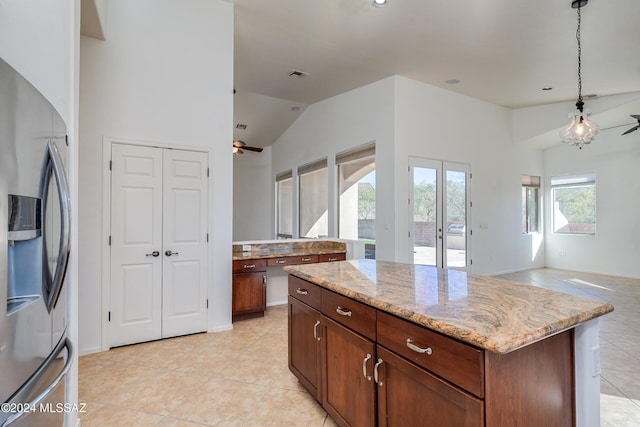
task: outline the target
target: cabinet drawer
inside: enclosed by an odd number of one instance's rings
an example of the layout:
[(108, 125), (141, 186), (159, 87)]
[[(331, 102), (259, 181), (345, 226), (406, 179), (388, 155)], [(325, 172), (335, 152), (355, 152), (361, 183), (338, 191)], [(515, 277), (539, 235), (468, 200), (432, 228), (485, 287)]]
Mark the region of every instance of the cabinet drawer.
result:
[(373, 308), (351, 299), (330, 291), (322, 289), (322, 306), (321, 310), (323, 314), (372, 340), (376, 339), (376, 310)]
[(276, 258), (269, 258), (267, 261), (267, 266), (269, 267), (276, 266), (295, 265), (311, 263), (318, 263), (318, 255), (309, 255), (307, 256), (291, 256)]
[(288, 276), (288, 291), (291, 296), (320, 311), (321, 307), (322, 289), (316, 285), (291, 275)]
[(237, 260), (233, 261), (233, 273), (245, 272), (262, 271), (266, 271), (266, 259), (250, 259), (248, 260)]
[(333, 254), (320, 254), (319, 257), (319, 261), (317, 262), (329, 262), (342, 261), (346, 260), (346, 254), (344, 253), (337, 253)]
[(470, 392), (479, 397), (484, 397), (484, 356), (483, 351), (407, 321), (395, 317), (383, 312), (377, 312), (377, 339), (378, 343), (422, 367)]

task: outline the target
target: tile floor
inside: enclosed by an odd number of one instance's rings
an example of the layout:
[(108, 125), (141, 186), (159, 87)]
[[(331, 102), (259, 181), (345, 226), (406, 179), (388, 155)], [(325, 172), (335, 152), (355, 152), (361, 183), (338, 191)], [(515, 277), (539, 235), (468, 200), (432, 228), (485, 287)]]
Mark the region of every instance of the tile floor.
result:
[[(302, 388), (287, 368), (287, 306), (269, 307), (265, 317), (236, 323), (232, 331), (187, 336), (124, 347), (81, 357), (79, 363), (79, 401), (87, 404), (86, 413), (80, 414), (82, 427), (103, 426), (148, 426), (171, 427), (211, 426), (335, 426), (334, 422), (318, 404)], [(611, 302), (617, 310), (601, 319), (601, 427), (640, 426), (640, 317), (637, 313), (640, 306), (640, 280), (625, 279), (548, 269), (542, 269), (509, 274), (501, 277)]]

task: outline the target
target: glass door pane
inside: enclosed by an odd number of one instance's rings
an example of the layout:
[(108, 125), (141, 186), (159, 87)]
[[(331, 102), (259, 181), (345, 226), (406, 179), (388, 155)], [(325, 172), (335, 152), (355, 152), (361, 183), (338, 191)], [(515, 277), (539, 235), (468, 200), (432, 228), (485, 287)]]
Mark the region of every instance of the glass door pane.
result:
[(464, 268), (467, 264), (467, 235), (466, 231), (467, 217), (467, 175), (466, 171), (451, 170), (445, 170), (446, 178), (446, 225), (445, 246), (446, 247), (445, 262), (446, 267)]
[(438, 253), (440, 252), (437, 248), (439, 244), (437, 223), (438, 217), (438, 170), (435, 168), (414, 166), (413, 169), (413, 192), (412, 203), (413, 207), (412, 222), (413, 260), (414, 264), (430, 265), (434, 266), (438, 265)]

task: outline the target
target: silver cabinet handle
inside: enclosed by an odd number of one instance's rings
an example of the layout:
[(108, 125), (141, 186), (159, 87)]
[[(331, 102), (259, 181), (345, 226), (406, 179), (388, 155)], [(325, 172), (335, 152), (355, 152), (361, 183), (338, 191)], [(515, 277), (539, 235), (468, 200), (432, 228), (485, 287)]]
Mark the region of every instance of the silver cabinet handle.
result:
[(157, 257), (158, 257), (160, 253), (158, 252), (160, 251), (153, 251), (152, 253), (148, 253), (144, 255), (148, 257), (150, 256)]
[(368, 376), (367, 374), (367, 370), (366, 365), (367, 367), (367, 362), (372, 358), (371, 354), (367, 354), (365, 358), (363, 359), (363, 363), (362, 367), (363, 371), (363, 376), (369, 381), (371, 381), (371, 376)]
[(243, 267), (243, 269), (255, 268), (257, 266), (254, 264), (244, 264)]
[(308, 293), (308, 291), (300, 288), (297, 288), (296, 292), (301, 295), (307, 295)]
[(318, 341), (320, 341), (321, 338), (319, 336), (317, 332), (317, 328), (320, 324), (320, 320), (317, 320), (315, 324), (314, 323), (314, 328), (313, 332), (314, 338)]
[(302, 258), (301, 261), (303, 262), (307, 262), (311, 261), (311, 258)]
[(347, 316), (351, 317), (352, 316), (352, 312), (349, 310), (348, 309), (346, 310), (339, 306), (336, 308), (336, 312), (339, 314), (343, 316)]
[(263, 280), (263, 286), (266, 287), (267, 285), (267, 276), (265, 275), (262, 276)]
[(277, 260), (276, 263), (279, 264), (284, 264), (288, 261), (284, 260)]
[(425, 349), (419, 347), (412, 343), (412, 340), (409, 338), (407, 338), (406, 344), (408, 348), (418, 353), (430, 355), (432, 354), (432, 350), (430, 347), (424, 348)]
[(179, 255), (179, 252), (172, 252), (171, 250), (167, 250), (166, 252), (165, 250), (165, 254), (166, 256)]
[(383, 383), (382, 381), (379, 381), (379, 377), (378, 370), (379, 366), (383, 363), (383, 361), (380, 357), (377, 362), (374, 366), (374, 379), (375, 383), (382, 387)]
[(53, 140), (49, 140), (47, 146), (39, 185), (39, 189), (42, 201), (42, 210), (46, 209), (49, 184), (51, 174), (55, 177), (60, 206), (60, 236), (58, 252), (58, 257), (54, 274), (52, 279), (48, 264), (48, 258), (46, 240), (46, 231), (43, 224), (43, 263), (45, 267), (43, 274), (43, 294), (48, 313), (52, 311), (56, 304), (65, 279), (69, 258), (71, 237), (70, 236), (70, 203), (68, 183), (65, 175), (63, 162), (59, 152)]
[(333, 262), (338, 260), (338, 258), (328, 258), (328, 262)]

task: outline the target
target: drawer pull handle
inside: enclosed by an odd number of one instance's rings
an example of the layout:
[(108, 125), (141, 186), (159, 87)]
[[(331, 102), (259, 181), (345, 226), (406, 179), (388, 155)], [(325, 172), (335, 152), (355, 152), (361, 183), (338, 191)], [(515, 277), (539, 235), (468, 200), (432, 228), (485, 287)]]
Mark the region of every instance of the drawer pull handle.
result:
[(320, 324), (320, 322), (318, 319), (314, 325), (314, 329), (313, 332), (314, 338), (318, 341), (320, 341), (320, 338), (317, 332), (317, 328)]
[(379, 366), (383, 363), (383, 361), (380, 357), (374, 367), (374, 381), (380, 386), (384, 385), (382, 381), (379, 381), (379, 377), (378, 370)]
[(311, 258), (302, 258), (301, 261), (303, 262), (307, 262), (311, 261)]
[(343, 316), (347, 316), (351, 317), (352, 316), (352, 312), (350, 310), (346, 310), (339, 306), (336, 308), (336, 312), (341, 315)]
[(338, 258), (328, 258), (328, 262), (333, 262), (338, 260)]
[(298, 288), (297, 288), (296, 292), (301, 295), (308, 295), (308, 291), (304, 289)]
[(243, 267), (245, 269), (254, 268), (257, 266), (254, 264), (244, 264)]
[(284, 260), (277, 260), (276, 263), (279, 264), (284, 264), (288, 261)]
[(367, 356), (363, 359), (363, 363), (362, 367), (363, 371), (363, 376), (369, 381), (371, 381), (371, 376), (368, 376), (367, 373), (367, 362), (372, 358), (371, 354), (367, 354)]
[(415, 352), (423, 354), (431, 355), (433, 350), (429, 347), (428, 347), (424, 349), (419, 347), (412, 343), (412, 340), (409, 338), (407, 338), (406, 344), (408, 348)]

